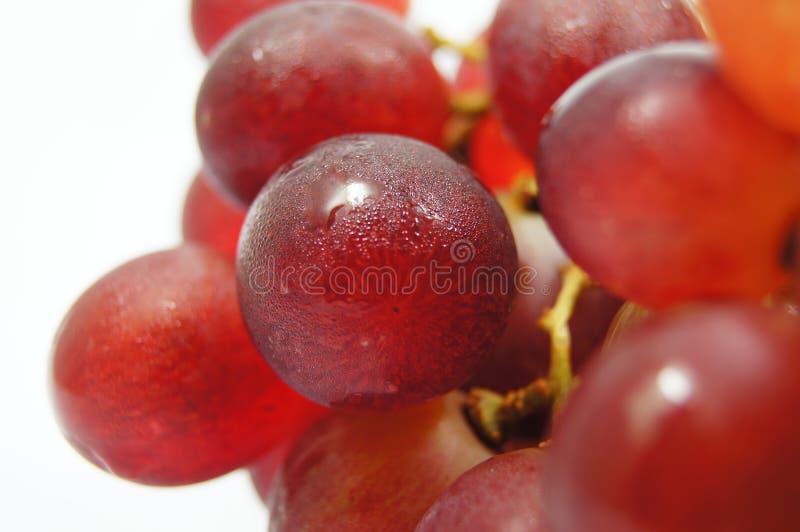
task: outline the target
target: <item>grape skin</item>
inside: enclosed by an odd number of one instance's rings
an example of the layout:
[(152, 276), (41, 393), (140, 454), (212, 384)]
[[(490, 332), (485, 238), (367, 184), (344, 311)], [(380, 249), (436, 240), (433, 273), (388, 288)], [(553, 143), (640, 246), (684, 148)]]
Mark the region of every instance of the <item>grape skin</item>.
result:
[(611, 61), (579, 82), (559, 101), (543, 133), (536, 163), (542, 210), (552, 230), (571, 258), (611, 292), (652, 309), (698, 299), (759, 298), (781, 287), (788, 279), (783, 252), (800, 210), (800, 142), (768, 126), (722, 81), (713, 50), (706, 44), (697, 42), (666, 45)]
[(248, 206), (275, 171), (319, 142), (345, 133), (380, 132), (406, 135), (436, 145), (442, 145), (444, 125), (450, 111), (446, 85), (432, 63), (425, 42), (407, 30), (399, 19), (381, 9), (355, 3), (304, 1), (277, 6), (250, 20), (215, 55), (199, 93), (196, 112), (196, 121), (199, 143), (208, 167), (224, 189), (243, 204)]
[[(513, 237), (502, 209), (468, 169), (433, 147), (408, 138), (385, 135), (351, 135), (325, 142), (277, 174), (251, 207), (242, 235), (237, 263), (240, 299), (245, 320), (258, 349), (282, 378), (305, 396), (324, 405), (369, 408), (396, 407), (426, 400), (462, 386), (492, 349), (505, 326), (514, 292), (512, 286), (517, 259)], [(505, 289), (499, 282), (490, 289), (476, 273), (489, 268), (509, 281)], [(387, 270), (392, 280), (379, 283), (367, 271)], [(294, 272), (279, 290), (276, 278)], [(352, 284), (341, 282), (341, 271), (352, 275)], [(318, 271), (314, 279), (303, 280), (303, 272)], [(465, 262), (455, 253), (457, 249), (470, 253)]]
[(462, 415), (463, 395), (452, 394), (422, 405), (386, 413), (335, 413), (321, 421), (302, 437), (292, 451), (279, 473), (270, 496), (270, 531), (318, 530), (350, 532), (365, 531), (406, 532), (413, 529), (426, 510), (447, 487), (464, 472), (493, 455), (475, 437)]
[(109, 273), (83, 294), (70, 311), (59, 329), (53, 348), (52, 383), (57, 416), (67, 439), (88, 461), (120, 477), (150, 485), (182, 485), (208, 480), (246, 465), (283, 440), (304, 430), (322, 410), (293, 392), (265, 364), (250, 341), (240, 315), (235, 290), (235, 272), (230, 260), (215, 252), (200, 247), (186, 246), (138, 258)]
[(625, 334), (582, 378), (581, 384), (558, 419), (543, 467), (543, 491), (549, 520), (554, 532), (585, 530), (597, 532), (706, 532), (710, 530), (732, 532), (787, 532), (797, 530), (800, 514), (796, 503), (800, 495), (800, 429), (789, 415), (800, 401), (800, 322), (784, 313), (740, 304), (678, 311), (661, 316)]
[(184, 241), (207, 246), (218, 250), (235, 261), (239, 235), (247, 212), (238, 205), (213, 188), (205, 171), (200, 171), (197, 175), (191, 185), (184, 203), (182, 218), (182, 231)]
[(468, 530), (472, 532), (545, 532), (547, 528), (541, 502), (540, 467), (542, 452), (536, 449), (523, 449), (493, 457), (463, 474), (439, 497), (416, 527), (416, 532), (428, 532)]
[(518, 144), (529, 157), (533, 158), (536, 152), (540, 131), (540, 123), (552, 105), (575, 81), (595, 67), (612, 58), (630, 51), (648, 48), (660, 42), (704, 37), (704, 33), (691, 8), (680, 0), (502, 0), (490, 31), (490, 69), (495, 101), (503, 121)]
[[(254, 15), (266, 9), (292, 0), (192, 0), (191, 9), (191, 18), (194, 35), (197, 42), (204, 54), (209, 55), (220, 41), (232, 30)], [(408, 10), (410, 0), (361, 0), (368, 3), (390, 9), (400, 15), (404, 15)]]

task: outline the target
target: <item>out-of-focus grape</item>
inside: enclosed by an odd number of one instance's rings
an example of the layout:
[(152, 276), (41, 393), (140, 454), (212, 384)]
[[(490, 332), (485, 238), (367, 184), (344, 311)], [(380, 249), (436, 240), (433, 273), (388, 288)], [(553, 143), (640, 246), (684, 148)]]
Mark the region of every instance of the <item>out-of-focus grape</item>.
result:
[(768, 125), (727, 86), (719, 72), (715, 55), (707, 44), (697, 42), (667, 45), (611, 61), (579, 82), (560, 100), (542, 136), (537, 165), (541, 207), (550, 227), (571, 258), (610, 291), (651, 309), (691, 300), (726, 298), (760, 298), (788, 282), (786, 250), (800, 214), (800, 142)]
[(702, 37), (704, 33), (690, 6), (681, 0), (502, 0), (490, 32), (490, 69), (496, 103), (505, 124), (525, 153), (533, 158), (537, 148), (541, 122), (552, 105), (577, 80), (593, 68), (614, 57), (630, 51), (648, 48), (660, 42)]
[(463, 397), (457, 393), (422, 405), (386, 413), (336, 413), (318, 423), (299, 440), (280, 471), (270, 498), (270, 531), (275, 532), (301, 530), (406, 532), (413, 529), (425, 512), (442, 492), (465, 471), (490, 457), (491, 453), (475, 438), (462, 413)]
[(325, 142), (277, 174), (251, 207), (242, 235), (238, 260), (239, 293), (245, 319), (256, 345), (277, 373), (302, 394), (324, 405), (370, 408), (404, 405), (429, 399), (463, 385), (492, 350), (505, 326), (513, 294), (513, 281), (517, 258), (512, 234), (501, 207), (468, 169), (433, 147), (411, 139), (387, 135), (352, 135)]
[(323, 140), (347, 133), (377, 132), (401, 134), (437, 145), (443, 144), (444, 124), (450, 113), (447, 87), (431, 61), (426, 44), (404, 26), (401, 20), (382, 10), (356, 3), (304, 1), (285, 4), (269, 10), (247, 22), (216, 54), (200, 90), (196, 113), (199, 143), (210, 171), (226, 190), (245, 204), (249, 204), (276, 170)]
[[(191, 11), (192, 26), (197, 43), (205, 54), (209, 55), (219, 42), (232, 30), (254, 15), (268, 8), (292, 0), (192, 0)], [(359, 0), (364, 2), (389, 9), (403, 16), (408, 10), (410, 0)]]
[(184, 205), (182, 219), (182, 227), (183, 237), (185, 241), (204, 245), (215, 249), (235, 260), (239, 235), (246, 215), (246, 211), (217, 191), (210, 185), (205, 174), (201, 171), (196, 177), (189, 190)]
[(723, 69), (728, 78), (748, 102), (753, 105), (773, 123), (800, 136), (800, 2), (793, 0), (703, 0), (704, 13), (721, 48)]
[(657, 317), (621, 338), (582, 378), (580, 386), (557, 419), (553, 439), (543, 464), (544, 505), (554, 532), (590, 531), (707, 532), (789, 532), (797, 530), (800, 514), (796, 501), (800, 498), (800, 428), (790, 414), (800, 401), (800, 324), (794, 316), (753, 306), (722, 306), (676, 312)]
[(495, 192), (507, 191), (521, 178), (532, 179), (535, 173), (532, 161), (518, 150), (505, 132), (501, 123), (492, 113), (484, 116), (473, 131), (469, 147), (469, 159), (470, 165), (482, 182), (491, 190)]
[(61, 325), (54, 344), (52, 376), (56, 410), (66, 438), (85, 458), (107, 471), (124, 478), (152, 485), (181, 485), (208, 480), (248, 464), (274, 446), (304, 430), (323, 410), (296, 394), (270, 370), (251, 343), (241, 318), (236, 297), (234, 267), (226, 257), (205, 248), (186, 246), (136, 259), (109, 273), (80, 297)]

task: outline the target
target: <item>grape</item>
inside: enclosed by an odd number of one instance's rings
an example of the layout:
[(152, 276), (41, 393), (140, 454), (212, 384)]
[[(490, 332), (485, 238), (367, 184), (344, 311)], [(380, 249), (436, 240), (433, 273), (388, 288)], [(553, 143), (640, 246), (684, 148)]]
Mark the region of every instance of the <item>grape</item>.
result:
[(552, 105), (572, 84), (591, 69), (612, 58), (630, 51), (648, 48), (659, 42), (702, 37), (704, 32), (689, 6), (680, 0), (502, 0), (490, 32), (490, 69), (495, 100), (503, 120), (519, 146), (531, 157), (536, 153), (540, 130), (540, 123)]
[(515, 182), (522, 177), (533, 178), (534, 172), (533, 162), (519, 151), (505, 132), (501, 123), (492, 113), (484, 116), (478, 124), (470, 140), (469, 153), (470, 165), (483, 183), (491, 190), (497, 192), (511, 189)]
[(56, 409), (65, 436), (83, 456), (101, 468), (124, 478), (151, 485), (179, 485), (202, 481), (227, 473), (252, 461), (285, 438), (302, 431), (321, 410), (293, 392), (270, 371), (250, 341), (240, 315), (235, 290), (235, 272), (231, 261), (214, 251), (188, 246), (135, 259), (110, 273), (83, 294), (64, 319), (55, 341), (52, 373)]
[(411, 531), (439, 495), (466, 470), (490, 457), (491, 453), (476, 439), (462, 414), (463, 397), (455, 394), (422, 405), (387, 413), (336, 413), (320, 422), (302, 437), (279, 472), (270, 501), (270, 532), (302, 530), (351, 531)]
[(246, 215), (246, 211), (219, 193), (209, 184), (207, 176), (201, 171), (196, 177), (189, 190), (184, 204), (182, 226), (184, 241), (205, 245), (221, 252), (235, 260), (239, 234)]
[(703, 0), (704, 11), (722, 50), (723, 68), (727, 77), (741, 92), (743, 96), (773, 123), (795, 134), (800, 134), (800, 3), (794, 0)]
[[(536, 325), (547, 309), (554, 305), (561, 287), (561, 270), (569, 261), (539, 214), (527, 212), (510, 202), (507, 196), (500, 195), (499, 199), (506, 207), (511, 228), (516, 240), (520, 266), (528, 268), (534, 278), (522, 281), (508, 320), (508, 326), (498, 342), (492, 356), (480, 366), (469, 384), (504, 392), (526, 386), (536, 379), (547, 375), (549, 369), (550, 349), (550, 336)], [(572, 336), (572, 351), (574, 368), (578, 371), (602, 343), (613, 319), (622, 303), (599, 287), (589, 287), (579, 297), (570, 325)]]
[(540, 471), (541, 452), (534, 449), (524, 449), (494, 457), (478, 465), (464, 474), (443, 493), (425, 515), (416, 528), (416, 532), (426, 532), (468, 530), (475, 532), (513, 531), (520, 532), (543, 532), (547, 530), (541, 504)]
[(253, 486), (262, 502), (267, 505), (269, 504), (269, 498), (278, 472), (295, 443), (295, 440), (287, 440), (281, 445), (276, 447), (260, 458), (248, 468)]
[(643, 531), (724, 532), (796, 531), (799, 522), (800, 428), (790, 415), (800, 401), (800, 322), (784, 313), (740, 305), (679, 311), (657, 318), (623, 336), (599, 363), (584, 374), (581, 385), (557, 421), (552, 444), (543, 463), (543, 499), (553, 531), (591, 530), (595, 532)]
[(517, 258), (512, 234), (501, 208), (469, 171), (433, 147), (411, 139), (387, 135), (351, 135), (327, 141), (276, 174), (252, 206), (242, 234), (237, 265), (241, 306), (249, 329), (261, 353), (286, 382), (311, 399), (325, 405), (371, 408), (393, 407), (426, 400), (462, 385), (493, 347), (504, 328), (513, 294), (513, 279)]
[(647, 307), (657, 308), (689, 300), (738, 297), (756, 299), (782, 286), (788, 280), (784, 252), (800, 212), (800, 143), (763, 123), (722, 81), (710, 46), (702, 43), (669, 44), (651, 51), (635, 53), (601, 67), (568, 92), (559, 103), (542, 137), (537, 164), (541, 208), (553, 231), (572, 259), (612, 292)]
[(354, 3), (306, 1), (282, 5), (267, 11), (250, 21), (216, 54), (200, 90), (196, 116), (200, 145), (211, 172), (230, 193), (244, 203), (250, 203), (279, 166), (297, 157), (320, 141), (346, 133), (374, 132), (397, 133), (440, 145), (443, 141), (443, 128), (449, 113), (447, 87), (431, 61), (425, 43), (405, 28), (400, 20), (379, 9)]
[[(254, 15), (270, 7), (286, 2), (291, 0), (192, 0), (191, 9), (191, 19), (195, 38), (204, 54), (209, 55), (220, 41), (233, 29)], [(361, 0), (369, 3), (390, 9), (400, 15), (404, 15), (408, 10), (410, 0)]]

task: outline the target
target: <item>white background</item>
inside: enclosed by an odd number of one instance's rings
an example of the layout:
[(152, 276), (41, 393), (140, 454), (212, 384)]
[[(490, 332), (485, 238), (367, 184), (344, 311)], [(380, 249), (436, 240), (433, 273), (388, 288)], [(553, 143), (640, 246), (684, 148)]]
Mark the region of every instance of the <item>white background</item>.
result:
[[(0, 531), (265, 531), (267, 517), (242, 473), (190, 488), (160, 489), (142, 487), (113, 478), (83, 461), (62, 439), (53, 420), (46, 381), (50, 343), (61, 318), (77, 296), (106, 271), (135, 256), (179, 243), (179, 218), (184, 193), (200, 161), (193, 130), (194, 98), (205, 69), (205, 61), (192, 42), (188, 19), (188, 0), (111, 1), (107, 0), (0, 0), (0, 262)], [(450, 37), (463, 40), (478, 33), (490, 17), (497, 0), (415, 0), (411, 20), (416, 25), (431, 24)]]

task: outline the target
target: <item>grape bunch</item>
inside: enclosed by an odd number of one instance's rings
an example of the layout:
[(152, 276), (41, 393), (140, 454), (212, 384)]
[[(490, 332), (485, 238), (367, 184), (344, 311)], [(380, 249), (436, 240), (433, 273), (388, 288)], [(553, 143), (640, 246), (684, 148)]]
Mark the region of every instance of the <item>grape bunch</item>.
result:
[[(409, 1), (269, 0), (193, 0), (190, 15), (198, 45), (211, 60), (197, 100), (196, 127), (204, 162), (183, 204), (183, 244), (124, 263), (91, 286), (70, 309), (54, 339), (51, 377), (56, 413), (65, 437), (89, 462), (121, 478), (152, 486), (182, 486), (247, 468), (275, 531), (792, 532), (800, 529), (800, 429), (790, 416), (800, 397), (800, 3), (784, 0), (501, 0), (492, 25), (471, 44), (451, 43), (431, 29), (415, 33), (403, 20)], [(433, 63), (433, 51), (444, 46), (463, 55), (457, 76), (446, 80)]]

